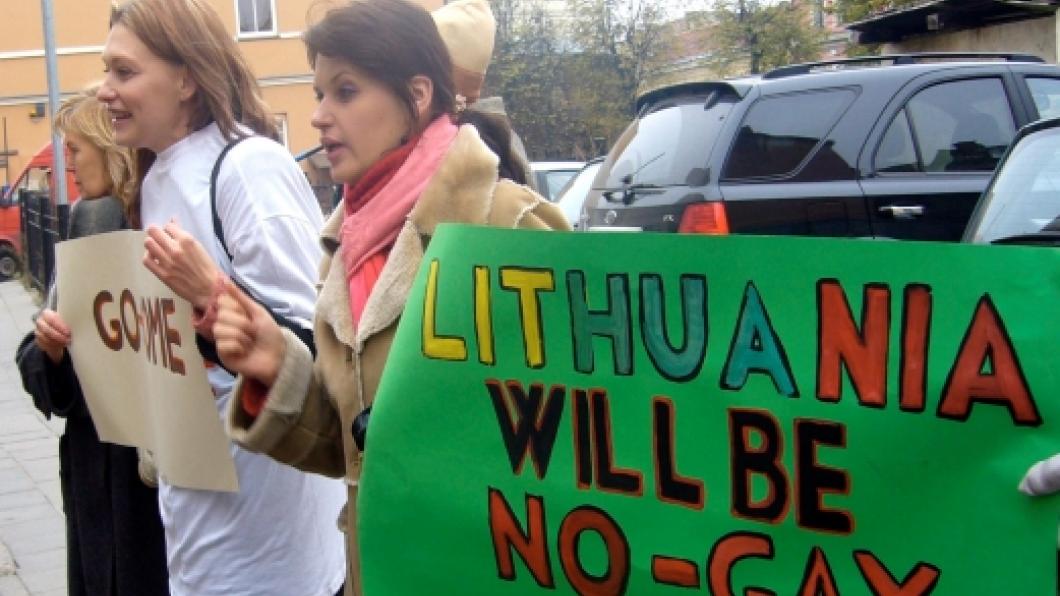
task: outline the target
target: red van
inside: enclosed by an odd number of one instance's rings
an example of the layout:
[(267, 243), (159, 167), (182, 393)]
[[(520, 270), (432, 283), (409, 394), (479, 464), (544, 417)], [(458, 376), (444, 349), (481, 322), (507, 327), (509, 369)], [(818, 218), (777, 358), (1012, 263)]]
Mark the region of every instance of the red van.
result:
[[(55, 182), (53, 174), (53, 152), (51, 143), (48, 143), (33, 156), (11, 186), (0, 198), (0, 281), (9, 279), (19, 271), (22, 260), (22, 245), (20, 219), (19, 191), (23, 189), (33, 191), (48, 191), (54, 205), (55, 201)], [(78, 190), (74, 182), (73, 173), (67, 170), (67, 193), (71, 204), (79, 198)], [(71, 163), (67, 155), (67, 164)]]

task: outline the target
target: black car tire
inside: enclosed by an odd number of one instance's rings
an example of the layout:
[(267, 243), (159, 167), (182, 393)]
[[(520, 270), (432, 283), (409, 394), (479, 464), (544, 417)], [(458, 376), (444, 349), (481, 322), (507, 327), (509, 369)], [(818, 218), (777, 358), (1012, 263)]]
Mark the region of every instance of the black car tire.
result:
[(19, 272), (21, 268), (21, 263), (15, 252), (10, 247), (0, 247), (0, 281), (5, 281), (14, 278)]

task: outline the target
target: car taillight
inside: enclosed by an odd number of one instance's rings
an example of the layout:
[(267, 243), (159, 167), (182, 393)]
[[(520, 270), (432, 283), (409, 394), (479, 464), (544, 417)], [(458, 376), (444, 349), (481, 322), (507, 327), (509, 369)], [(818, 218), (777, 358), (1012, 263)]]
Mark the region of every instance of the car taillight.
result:
[(678, 230), (679, 233), (692, 233), (722, 235), (730, 233), (724, 203), (720, 201), (697, 203), (688, 206), (683, 213)]

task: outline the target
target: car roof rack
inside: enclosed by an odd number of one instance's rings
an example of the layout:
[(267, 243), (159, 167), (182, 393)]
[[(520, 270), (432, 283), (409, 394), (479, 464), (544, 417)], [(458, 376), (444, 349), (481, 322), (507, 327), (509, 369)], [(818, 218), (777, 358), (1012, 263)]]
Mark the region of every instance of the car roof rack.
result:
[(905, 65), (923, 62), (950, 60), (979, 60), (1044, 63), (1043, 58), (1029, 54), (997, 52), (924, 52), (926, 53), (890, 54), (858, 57), (798, 64), (776, 68), (763, 75), (762, 79), (775, 79), (825, 70), (839, 70), (849, 66), (860, 66)]

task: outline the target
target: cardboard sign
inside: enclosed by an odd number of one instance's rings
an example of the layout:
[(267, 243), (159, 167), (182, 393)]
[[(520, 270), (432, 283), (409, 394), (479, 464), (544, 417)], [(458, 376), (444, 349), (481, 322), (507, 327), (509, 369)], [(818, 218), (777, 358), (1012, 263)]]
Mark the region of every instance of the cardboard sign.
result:
[(1057, 498), (1027, 498), (1015, 488), (1030, 464), (1060, 451), (1060, 382), (1055, 355), (1060, 332), (1060, 252), (1048, 249), (819, 239), (627, 234), (568, 234), (443, 227), (433, 239), (402, 319), (371, 417), (358, 514), (364, 584), (367, 594), (415, 593), (431, 586), (462, 594), (578, 593), (585, 594), (894, 594), (1051, 594), (1056, 591)]
[(145, 233), (138, 231), (119, 231), (60, 243), (56, 247), (58, 296), (58, 311), (71, 329), (70, 355), (101, 441), (146, 448), (153, 451), (160, 474), (171, 484), (187, 488), (233, 492), (239, 489), (234, 465), (202, 359), (196, 347), (191, 320), (191, 305), (176, 295), (141, 264)]

